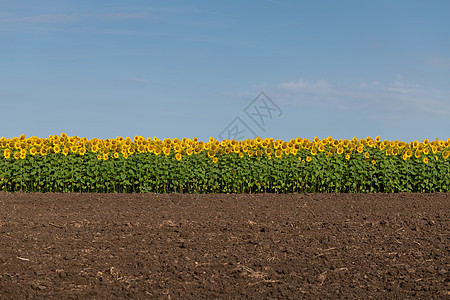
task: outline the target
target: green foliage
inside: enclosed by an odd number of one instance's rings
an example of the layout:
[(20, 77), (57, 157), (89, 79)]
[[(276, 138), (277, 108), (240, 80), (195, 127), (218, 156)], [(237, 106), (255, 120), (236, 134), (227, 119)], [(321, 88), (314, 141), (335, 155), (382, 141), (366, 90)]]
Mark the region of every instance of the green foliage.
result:
[[(340, 154), (327, 155), (324, 151), (312, 156), (310, 150), (300, 149), (296, 155), (283, 155), (282, 159), (274, 156), (269, 157), (264, 153), (260, 156), (239, 155), (235, 153), (217, 155), (218, 161), (214, 162), (206, 151), (190, 155), (185, 155), (178, 161), (172, 151), (168, 156), (151, 153), (137, 153), (125, 159), (122, 154), (117, 158), (99, 159), (95, 153), (89, 152), (82, 156), (74, 153), (67, 154), (53, 153), (46, 155), (28, 155), (23, 159), (19, 159), (0, 157), (0, 191), (51, 192), (143, 193), (147, 192), (162, 193), (178, 192), (183, 193), (259, 193), (348, 192), (352, 193), (395, 192), (450, 192), (450, 160), (443, 158), (441, 153), (403, 160), (401, 156), (387, 155), (375, 148), (369, 150), (371, 159), (365, 158), (363, 154), (354, 153), (347, 159)], [(312, 157), (309, 162), (299, 158)], [(423, 162), (424, 157), (428, 159), (428, 163)]]

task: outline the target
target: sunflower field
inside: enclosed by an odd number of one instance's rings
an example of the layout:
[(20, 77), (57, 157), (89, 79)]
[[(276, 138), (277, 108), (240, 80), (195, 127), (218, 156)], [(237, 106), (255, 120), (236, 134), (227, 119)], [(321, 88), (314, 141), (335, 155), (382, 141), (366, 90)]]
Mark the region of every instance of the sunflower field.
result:
[(331, 138), (321, 139), (316, 137), (312, 140), (299, 138), (286, 141), (270, 138), (239, 141), (210, 139), (204, 143), (196, 138), (171, 139), (145, 138), (141, 136), (111, 139), (87, 139), (62, 133), (44, 138), (20, 136), (10, 139), (0, 138), (0, 191), (49, 192), (80, 192), (123, 193), (138, 192), (171, 193), (265, 193), (338, 192), (366, 193), (379, 192), (450, 192), (450, 139), (418, 142), (381, 141), (380, 137), (363, 139), (339, 140)]

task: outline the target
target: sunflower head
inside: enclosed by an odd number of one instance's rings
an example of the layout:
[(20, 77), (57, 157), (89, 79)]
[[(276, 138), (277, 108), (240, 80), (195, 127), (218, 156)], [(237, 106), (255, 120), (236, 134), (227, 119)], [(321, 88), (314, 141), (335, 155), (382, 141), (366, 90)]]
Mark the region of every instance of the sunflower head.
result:
[(4, 156), (6, 159), (10, 158), (11, 152), (11, 150), (7, 148), (7, 149), (4, 150)]
[(281, 158), (283, 153), (284, 152), (280, 149), (278, 149), (275, 151), (275, 155), (277, 158)]

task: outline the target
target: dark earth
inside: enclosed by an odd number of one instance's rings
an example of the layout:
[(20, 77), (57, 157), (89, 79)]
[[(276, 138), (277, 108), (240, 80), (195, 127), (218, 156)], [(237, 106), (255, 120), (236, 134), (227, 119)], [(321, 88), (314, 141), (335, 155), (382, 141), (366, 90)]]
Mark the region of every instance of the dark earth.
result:
[(122, 194), (82, 194), (0, 193), (0, 299), (225, 299), (450, 299), (450, 193), (414, 194), (262, 194), (250, 195)]

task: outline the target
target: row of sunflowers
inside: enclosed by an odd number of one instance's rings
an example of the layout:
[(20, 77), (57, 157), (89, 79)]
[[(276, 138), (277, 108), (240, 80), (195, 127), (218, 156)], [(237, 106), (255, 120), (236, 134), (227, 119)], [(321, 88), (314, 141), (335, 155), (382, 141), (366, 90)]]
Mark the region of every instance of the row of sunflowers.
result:
[(243, 141), (210, 139), (204, 142), (194, 138), (171, 139), (145, 138), (140, 136), (110, 139), (88, 139), (62, 133), (44, 138), (20, 136), (9, 139), (0, 138), (0, 176), (0, 190), (8, 191), (47, 192), (167, 192), (211, 193), (306, 192), (429, 192), (450, 190), (450, 140), (427, 140), (410, 142), (381, 140), (379, 136), (375, 138), (354, 139), (315, 138), (311, 140), (298, 138), (287, 141), (271, 138), (248, 139)]

